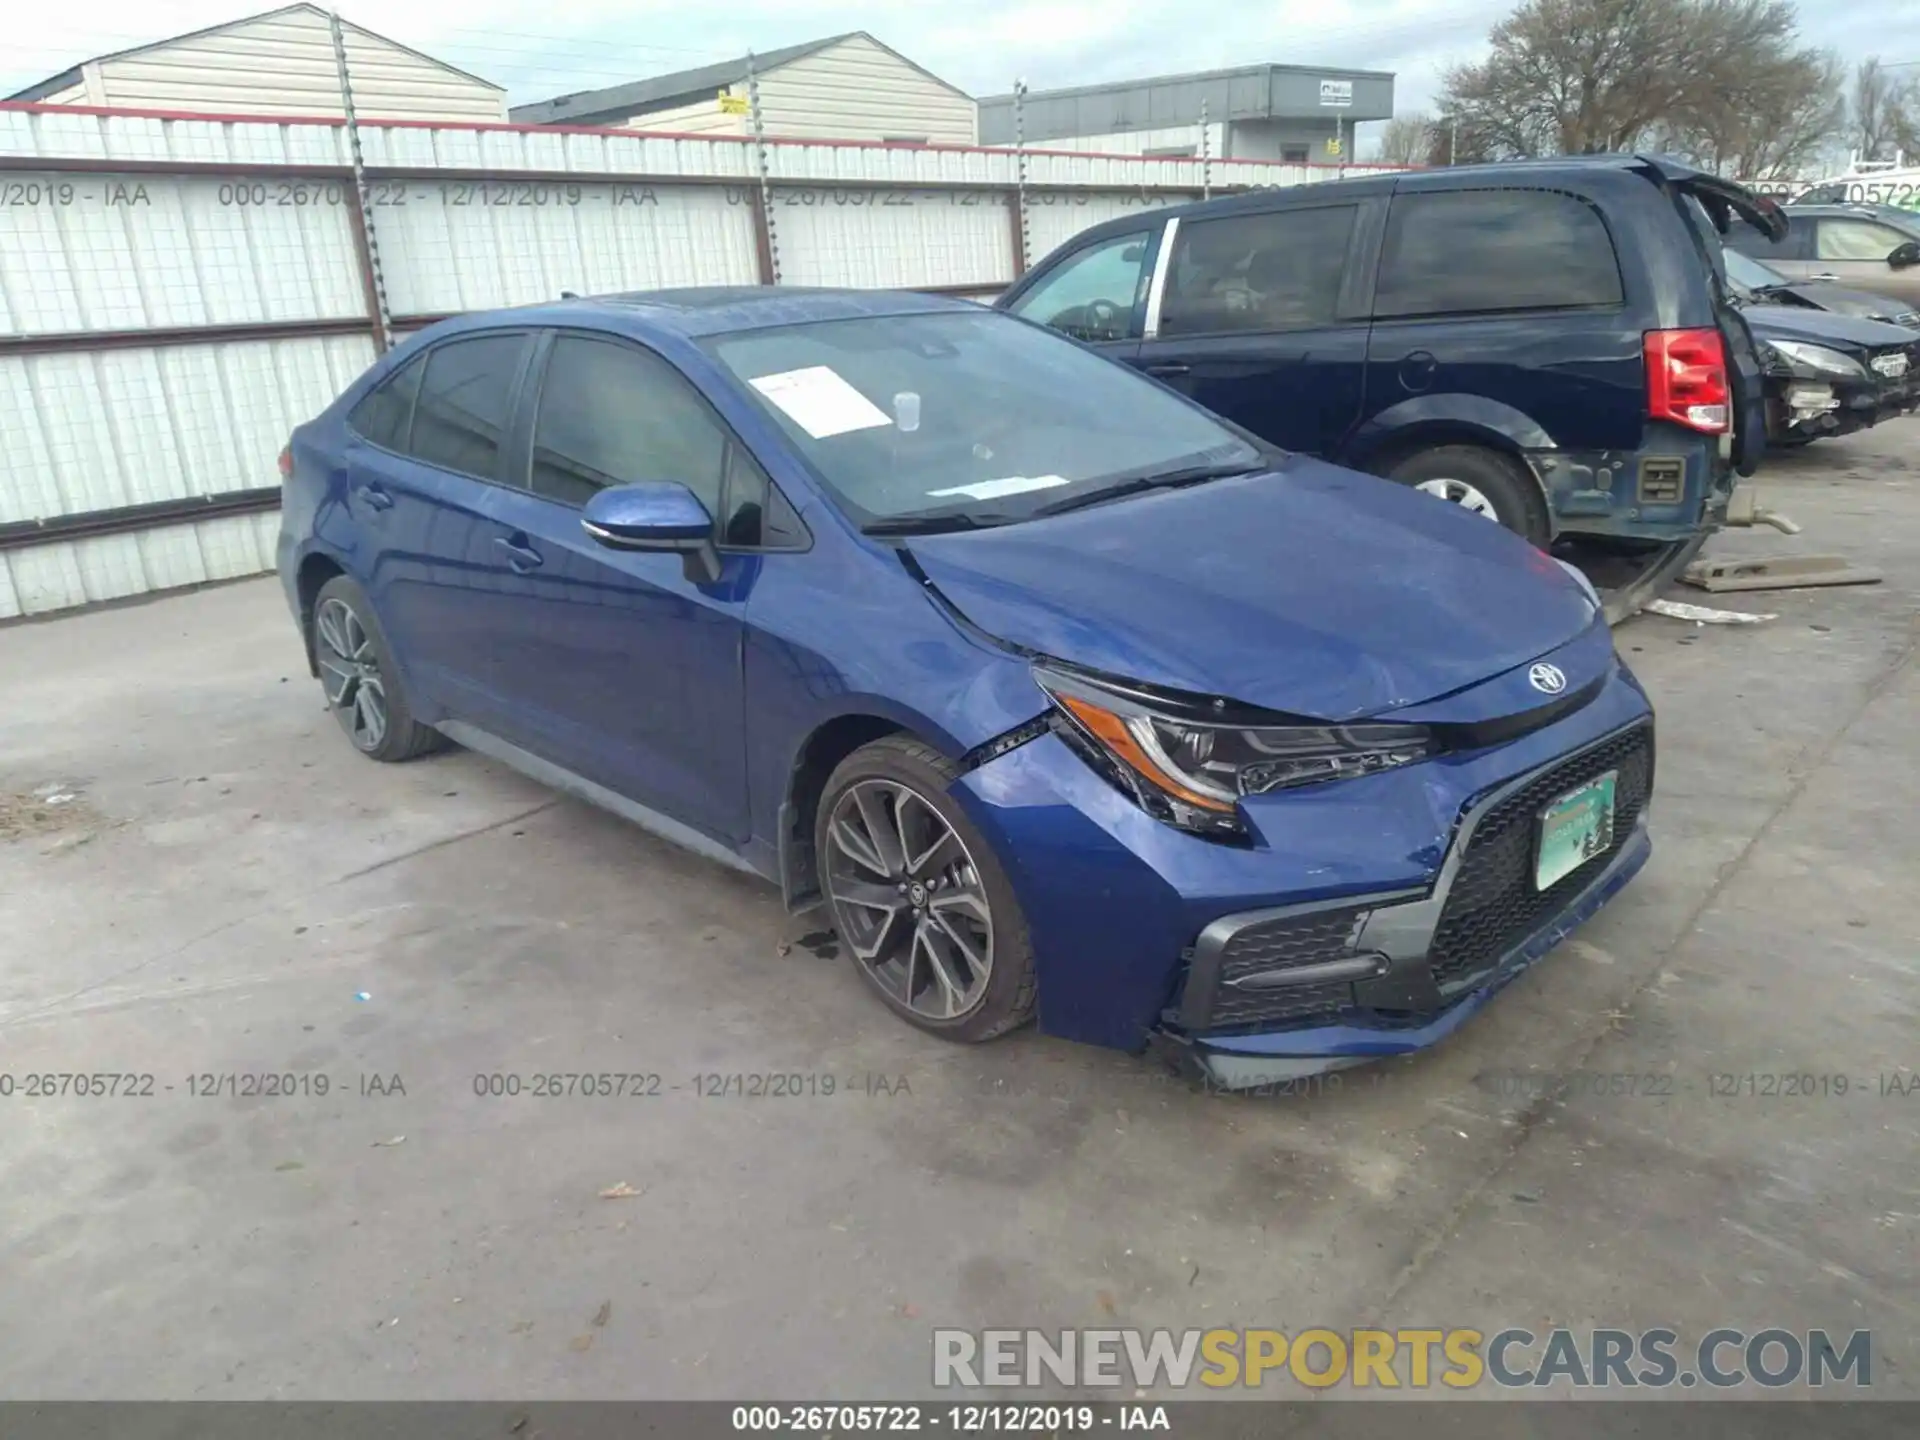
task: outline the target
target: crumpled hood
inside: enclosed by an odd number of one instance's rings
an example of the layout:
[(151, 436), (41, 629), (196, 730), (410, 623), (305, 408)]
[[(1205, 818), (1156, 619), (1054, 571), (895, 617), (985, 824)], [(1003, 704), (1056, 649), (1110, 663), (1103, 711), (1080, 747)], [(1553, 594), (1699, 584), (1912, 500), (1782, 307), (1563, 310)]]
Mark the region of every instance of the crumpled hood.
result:
[(1534, 660), (1598, 623), (1586, 596), (1555, 562), (1494, 522), (1403, 486), (1296, 456), (1269, 473), (1223, 479), (1006, 527), (912, 538), (905, 545), (938, 591), (976, 626), (1013, 645), (1109, 675), (1331, 721), (1349, 720), (1444, 696)]
[(1783, 339), (1821, 344), (1851, 352), (1863, 349), (1909, 345), (1920, 337), (1915, 331), (1875, 320), (1788, 306), (1748, 306), (1743, 312), (1756, 336), (1761, 339)]
[(1902, 315), (1912, 313), (1914, 307), (1888, 297), (1823, 281), (1807, 281), (1788, 284), (1783, 287), (1784, 292), (1804, 301), (1809, 306), (1828, 313), (1857, 318), (1894, 322)]

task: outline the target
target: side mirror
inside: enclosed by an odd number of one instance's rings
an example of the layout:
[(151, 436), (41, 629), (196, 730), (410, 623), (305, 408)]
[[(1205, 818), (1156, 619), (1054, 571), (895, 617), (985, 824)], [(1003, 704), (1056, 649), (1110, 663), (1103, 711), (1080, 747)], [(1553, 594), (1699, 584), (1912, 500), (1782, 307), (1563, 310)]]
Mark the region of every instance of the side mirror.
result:
[(1145, 252), (1144, 244), (1137, 243), (1127, 246), (1121, 253), (1121, 261), (1125, 264), (1137, 264), (1143, 259)]
[(704, 505), (684, 484), (659, 480), (611, 487), (595, 492), (582, 513), (582, 529), (598, 543), (610, 549), (630, 551), (675, 552), (683, 554), (686, 574), (694, 583), (712, 583), (720, 577), (720, 562), (714, 539), (714, 521)]
[(1920, 264), (1920, 241), (1907, 241), (1896, 247), (1887, 258), (1887, 262), (1891, 268), (1900, 269)]

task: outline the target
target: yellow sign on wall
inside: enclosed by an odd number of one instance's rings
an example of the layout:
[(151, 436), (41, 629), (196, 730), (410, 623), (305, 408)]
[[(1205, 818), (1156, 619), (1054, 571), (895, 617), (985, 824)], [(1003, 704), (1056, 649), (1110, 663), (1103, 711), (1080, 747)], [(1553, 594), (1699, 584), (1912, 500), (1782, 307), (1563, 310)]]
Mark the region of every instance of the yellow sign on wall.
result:
[(1343, 146), (1340, 138), (1330, 137), (1325, 142), (1326, 153), (1330, 156), (1338, 157), (1342, 154)]
[(720, 114), (745, 115), (749, 113), (749, 97), (742, 95), (735, 95), (723, 90), (718, 96)]

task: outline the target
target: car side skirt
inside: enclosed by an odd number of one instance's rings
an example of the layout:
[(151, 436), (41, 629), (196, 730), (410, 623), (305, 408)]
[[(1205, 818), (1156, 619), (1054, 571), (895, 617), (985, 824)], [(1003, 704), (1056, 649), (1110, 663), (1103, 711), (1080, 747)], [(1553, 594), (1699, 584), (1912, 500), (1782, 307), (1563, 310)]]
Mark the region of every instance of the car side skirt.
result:
[(461, 746), (492, 758), (549, 787), (598, 806), (668, 842), (726, 867), (766, 879), (777, 879), (777, 873), (771, 865), (764, 869), (749, 856), (752, 850), (738, 851), (694, 828), (549, 761), (468, 722), (448, 718), (435, 727)]

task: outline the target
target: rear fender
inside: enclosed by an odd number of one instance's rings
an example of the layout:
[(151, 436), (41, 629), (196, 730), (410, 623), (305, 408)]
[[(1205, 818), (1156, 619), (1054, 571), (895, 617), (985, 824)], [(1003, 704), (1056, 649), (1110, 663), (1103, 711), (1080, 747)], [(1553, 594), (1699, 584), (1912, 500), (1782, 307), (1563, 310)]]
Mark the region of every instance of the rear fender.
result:
[(1508, 452), (1556, 448), (1554, 439), (1530, 417), (1511, 406), (1482, 396), (1462, 393), (1441, 393), (1408, 397), (1379, 412), (1362, 425), (1347, 448), (1343, 462), (1363, 469), (1384, 455), (1398, 459), (1415, 450), (1446, 443), (1477, 443)]
[(1554, 513), (1553, 498), (1526, 457), (1532, 453), (1557, 449), (1553, 437), (1523, 412), (1487, 397), (1460, 393), (1444, 393), (1409, 397), (1376, 414), (1359, 428), (1340, 461), (1351, 467), (1382, 475), (1409, 455), (1428, 448), (1452, 444), (1479, 445), (1522, 461), (1525, 472), (1538, 484), (1550, 515)]

